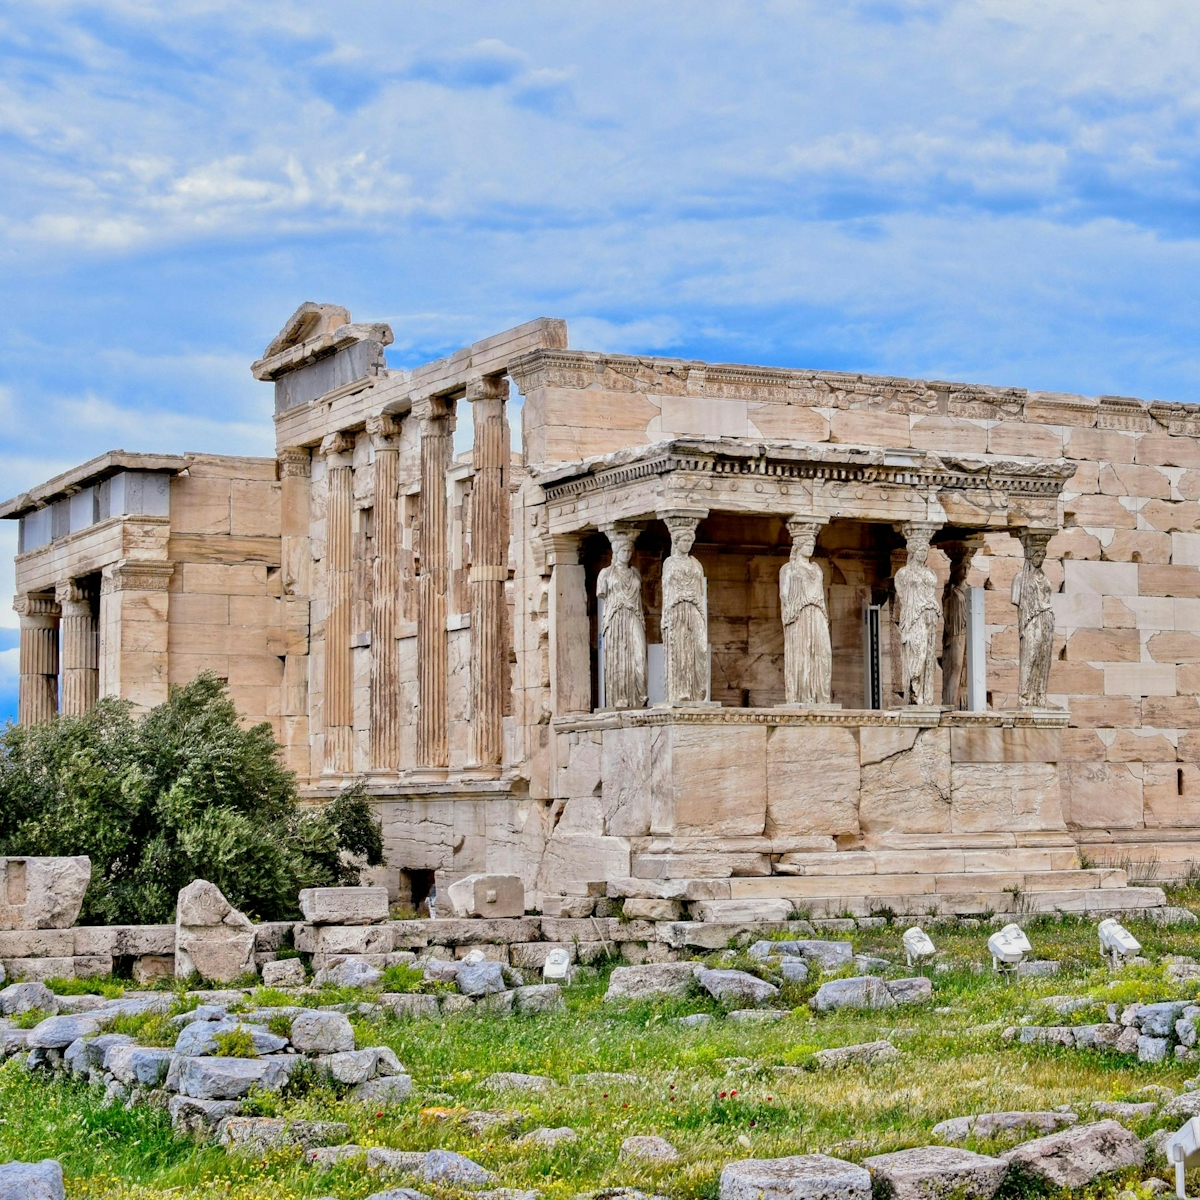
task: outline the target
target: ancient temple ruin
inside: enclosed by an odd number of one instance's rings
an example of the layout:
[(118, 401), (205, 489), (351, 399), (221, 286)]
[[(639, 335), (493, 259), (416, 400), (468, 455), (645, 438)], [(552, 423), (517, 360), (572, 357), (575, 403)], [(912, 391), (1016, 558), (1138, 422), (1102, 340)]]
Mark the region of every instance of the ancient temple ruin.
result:
[(695, 916), (721, 921), (798, 909), (818, 914), (1049, 910), (1113, 912), (1162, 904), (1154, 882), (1200, 856), (1200, 411), (1190, 405), (570, 350), (564, 321), (536, 320), (409, 371), (386, 366), (387, 325), (354, 323), (341, 307), (304, 304), (252, 368), (274, 387), (277, 458), (109, 453), (1, 505), (0, 515), (20, 520), (21, 721), (38, 722), (116, 694), (147, 707), (206, 667), (223, 676), (246, 719), (271, 721), (307, 797), (320, 800), (360, 777), (380, 806), (395, 889), (414, 899), (476, 871), (519, 873), (540, 910), (554, 915), (605, 881), (627, 896), (690, 901)]

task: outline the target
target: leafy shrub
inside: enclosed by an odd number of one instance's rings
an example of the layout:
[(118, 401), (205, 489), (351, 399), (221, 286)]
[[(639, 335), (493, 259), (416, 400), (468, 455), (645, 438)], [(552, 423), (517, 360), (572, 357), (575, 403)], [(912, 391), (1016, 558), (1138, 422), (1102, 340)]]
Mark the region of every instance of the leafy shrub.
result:
[(87, 713), (33, 726), (10, 726), (0, 737), (0, 855), (89, 855), (94, 869), (80, 921), (85, 924), (152, 924), (173, 921), (177, 892), (197, 877), (213, 881), (235, 906), (261, 921), (297, 917), (297, 894), (302, 887), (357, 884), (361, 863), (382, 863), (382, 836), (361, 787), (351, 788), (322, 808), (304, 811), (297, 803), (295, 778), (283, 765), (269, 724), (244, 728), (221, 680), (207, 673), (172, 691), (168, 702), (137, 718), (127, 703), (104, 699)]
[(133, 1015), (119, 1015), (106, 1025), (106, 1032), (125, 1034), (134, 1038), (142, 1045), (158, 1047), (173, 1047), (179, 1035), (179, 1029), (171, 1025), (168, 1014), (149, 1012)]
[(405, 964), (397, 964), (384, 970), (379, 986), (383, 992), (396, 993), (404, 993), (417, 992), (422, 989), (423, 973), (421, 969)]
[(11, 1018), (12, 1026), (18, 1029), (31, 1029), (53, 1014), (38, 1008), (32, 1008)]
[(214, 1034), (215, 1049), (214, 1054), (218, 1057), (245, 1058), (254, 1058), (258, 1057), (251, 1032), (243, 1027), (239, 1027), (235, 1030)]
[(124, 982), (110, 977), (91, 977), (89, 978), (53, 978), (45, 981), (47, 987), (57, 995), (67, 996), (84, 995), (96, 995), (108, 999), (120, 999), (124, 994)]

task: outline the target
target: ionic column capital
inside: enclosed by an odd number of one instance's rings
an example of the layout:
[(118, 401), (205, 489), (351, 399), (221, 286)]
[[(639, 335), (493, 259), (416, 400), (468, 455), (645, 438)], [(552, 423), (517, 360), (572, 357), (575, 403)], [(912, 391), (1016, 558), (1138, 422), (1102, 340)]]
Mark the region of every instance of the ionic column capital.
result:
[(31, 628), (46, 627), (60, 616), (60, 606), (55, 595), (44, 593), (24, 593), (14, 597), (13, 608), (20, 615), (22, 627)]
[(71, 616), (91, 616), (90, 596), (79, 584), (79, 580), (67, 579), (56, 583), (55, 597), (64, 617)]
[(546, 534), (543, 539), (546, 550), (546, 562), (549, 567), (578, 565), (581, 545), (581, 537), (577, 534)]
[(477, 377), (467, 382), (465, 397), (468, 401), (473, 402), (496, 400), (502, 401), (507, 400), (509, 393), (509, 382), (506, 375), (489, 375)]
[(348, 467), (353, 464), (348, 461), (337, 461), (342, 458), (349, 458), (354, 453), (355, 441), (354, 435), (346, 431), (339, 431), (328, 435), (322, 440), (319, 451), (328, 461), (328, 465), (334, 467)]
[(398, 449), (398, 440), (402, 431), (402, 417), (388, 413), (381, 413), (368, 418), (366, 422), (366, 431), (371, 439), (373, 448), (377, 451)]
[(454, 401), (449, 395), (441, 394), (429, 394), (431, 395), (413, 396), (411, 404), (412, 413), (419, 421), (424, 434), (429, 425), (452, 421), (455, 409)]

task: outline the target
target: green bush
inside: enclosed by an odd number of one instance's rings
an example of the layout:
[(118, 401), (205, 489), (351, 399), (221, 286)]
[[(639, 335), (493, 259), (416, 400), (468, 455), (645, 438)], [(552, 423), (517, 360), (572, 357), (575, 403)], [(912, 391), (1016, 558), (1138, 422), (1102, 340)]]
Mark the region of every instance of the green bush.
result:
[(254, 1058), (258, 1057), (251, 1032), (243, 1027), (231, 1031), (214, 1034), (215, 1056), (222, 1057), (245, 1058)]
[(243, 728), (222, 681), (207, 673), (171, 692), (168, 702), (137, 718), (127, 703), (105, 699), (83, 716), (64, 716), (37, 726), (10, 726), (0, 737), (0, 855), (89, 855), (94, 870), (80, 919), (83, 924), (153, 924), (173, 921), (177, 892), (197, 877), (213, 881), (235, 906), (261, 921), (297, 917), (297, 893), (304, 887), (357, 884), (360, 870), (350, 858), (378, 866), (382, 861), (382, 835), (361, 787), (353, 787), (320, 809), (304, 810), (297, 803), (295, 778), (283, 765), (269, 724)]

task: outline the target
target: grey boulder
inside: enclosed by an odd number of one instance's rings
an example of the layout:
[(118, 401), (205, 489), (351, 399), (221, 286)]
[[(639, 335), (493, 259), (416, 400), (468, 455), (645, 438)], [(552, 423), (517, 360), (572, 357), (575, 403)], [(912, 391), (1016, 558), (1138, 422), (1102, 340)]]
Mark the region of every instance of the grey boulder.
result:
[(399, 1073), (365, 1081), (356, 1086), (349, 1095), (351, 1099), (368, 1104), (385, 1106), (402, 1103), (411, 1095), (413, 1089), (412, 1078), (408, 1074)]
[(814, 1058), (819, 1069), (833, 1069), (854, 1064), (874, 1064), (895, 1061), (900, 1058), (900, 1051), (888, 1040), (878, 1040), (871, 1042), (822, 1050), (815, 1053)]
[(658, 963), (616, 968), (612, 971), (604, 1001), (635, 1000), (662, 996), (673, 997), (686, 997), (691, 987), (694, 976), (693, 966), (689, 963)]
[(720, 1003), (730, 1005), (764, 1005), (779, 995), (777, 987), (746, 972), (723, 969), (702, 969), (695, 975), (701, 987)]
[(1082, 1188), (1102, 1175), (1143, 1164), (1146, 1150), (1139, 1138), (1113, 1119), (1076, 1127), (1019, 1145), (1002, 1156), (1011, 1171), (1029, 1174), (1056, 1188)]
[(1165, 1038), (1170, 1036), (1178, 1019), (1186, 1006), (1185, 1002), (1176, 1002), (1172, 1001), (1141, 1005), (1135, 1015), (1135, 1022), (1144, 1036)]
[(428, 1152), (420, 1171), (420, 1177), (426, 1182), (464, 1185), (488, 1183), (492, 1178), (491, 1174), (477, 1163), (463, 1155), (445, 1150), (435, 1149)]
[(375, 1073), (378, 1056), (374, 1047), (361, 1050), (345, 1051), (326, 1056), (319, 1060), (320, 1064), (336, 1082), (348, 1085), (357, 1085), (373, 1077)]
[(1042, 1111), (1025, 1111), (1017, 1110), (958, 1117), (941, 1122), (933, 1127), (931, 1132), (933, 1136), (947, 1142), (961, 1141), (972, 1135), (981, 1140), (1003, 1134), (1031, 1132), (1049, 1133), (1077, 1124), (1078, 1116), (1072, 1112)]
[(515, 988), (513, 993), (515, 1010), (521, 1013), (536, 1014), (557, 1012), (565, 1009), (565, 1003), (560, 986), (556, 984), (544, 984), (540, 985), (529, 985)]
[(0, 1165), (0, 1200), (64, 1200), (65, 1192), (61, 1165), (56, 1160), (46, 1159), (36, 1163), (12, 1162)]
[(910, 1004), (923, 1003), (932, 999), (933, 991), (930, 979), (920, 976), (887, 981), (886, 986), (889, 993), (898, 1004)]
[(172, 1050), (126, 1044), (110, 1046), (105, 1055), (104, 1066), (120, 1083), (132, 1086), (157, 1087), (164, 1079), (169, 1069), (173, 1055)]
[(314, 977), (314, 983), (319, 986), (323, 984), (331, 984), (337, 987), (350, 988), (364, 988), (371, 987), (378, 983), (382, 977), (382, 971), (360, 958), (347, 957), (340, 962), (318, 971)]
[(53, 992), (42, 983), (31, 982), (12, 984), (0, 991), (0, 1016), (16, 1016), (35, 1009), (54, 1014), (57, 1010), (57, 1001)]
[(218, 1142), (231, 1152), (255, 1153), (291, 1146), (300, 1146), (305, 1149), (345, 1142), (351, 1133), (346, 1123), (273, 1118), (229, 1116), (222, 1120), (218, 1128)]
[(300, 1053), (335, 1053), (352, 1050), (355, 1046), (354, 1030), (346, 1016), (342, 1013), (322, 1011), (306, 1011), (294, 1017), (291, 1028), (291, 1042)]
[(53, 1016), (37, 1024), (29, 1033), (28, 1045), (32, 1049), (55, 1049), (64, 1050), (78, 1039), (97, 1034), (101, 1027), (101, 1022), (93, 1016)]
[(951, 1196), (967, 1200), (992, 1200), (1005, 1178), (1008, 1168), (1004, 1161), (957, 1148), (942, 1146), (927, 1146), (866, 1158), (862, 1164), (869, 1170), (879, 1192), (888, 1194), (892, 1200), (944, 1200)]
[(487, 961), (472, 963), (464, 961), (459, 964), (457, 980), (460, 991), (467, 996), (478, 997), (506, 991), (502, 963)]
[(721, 1172), (719, 1190), (720, 1200), (869, 1200), (872, 1192), (871, 1176), (867, 1170), (854, 1164), (821, 1154), (811, 1154), (775, 1159), (747, 1159), (727, 1164)]
[(891, 1007), (896, 1003), (883, 980), (873, 976), (861, 976), (834, 980), (823, 983), (810, 1003), (817, 1012), (831, 1011), (844, 1008), (859, 1009), (873, 1009)]
[(236, 1114), (239, 1108), (239, 1102), (235, 1100), (209, 1100), (175, 1094), (167, 1103), (173, 1129), (177, 1132), (206, 1138), (214, 1133), (224, 1118)]
[(211, 1100), (240, 1099), (256, 1086), (265, 1090), (277, 1090), (284, 1085), (297, 1059), (293, 1058), (248, 1059), (212, 1057), (183, 1058), (178, 1077), (178, 1090), (182, 1095)]
[(511, 1090), (540, 1091), (549, 1090), (555, 1086), (551, 1079), (544, 1076), (514, 1072), (493, 1073), (482, 1081), (482, 1086), (489, 1091), (506, 1091)]

